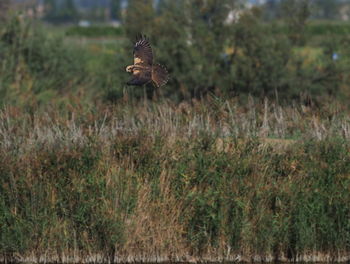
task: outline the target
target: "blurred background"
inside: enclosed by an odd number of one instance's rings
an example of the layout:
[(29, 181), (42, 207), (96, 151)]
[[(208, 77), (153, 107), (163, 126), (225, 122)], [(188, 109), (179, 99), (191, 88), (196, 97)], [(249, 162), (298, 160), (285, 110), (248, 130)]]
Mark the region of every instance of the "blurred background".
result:
[[(129, 97), (135, 99), (161, 97), (175, 102), (188, 101), (212, 96), (220, 98), (244, 98), (251, 96), (260, 100), (268, 98), (287, 105), (296, 100), (315, 107), (322, 102), (345, 101), (349, 100), (350, 2), (345, 0), (148, 0), (1, 0), (0, 16), (2, 21), (0, 28), (0, 101), (3, 106), (7, 104), (34, 107), (49, 104), (69, 104), (114, 103)], [(125, 83), (130, 76), (125, 71), (125, 66), (132, 62), (132, 46), (137, 36), (142, 33), (149, 37), (154, 49), (156, 61), (167, 66), (171, 76), (170, 83), (158, 91), (153, 87), (142, 88), (126, 87)]]

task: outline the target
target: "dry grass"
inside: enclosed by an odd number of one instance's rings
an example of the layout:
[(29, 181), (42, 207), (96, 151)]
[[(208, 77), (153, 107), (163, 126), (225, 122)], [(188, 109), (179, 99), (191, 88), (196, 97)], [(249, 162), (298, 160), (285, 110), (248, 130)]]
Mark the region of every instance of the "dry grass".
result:
[(325, 107), (320, 110), (308, 108), (303, 105), (298, 105), (282, 107), (270, 102), (266, 99), (264, 104), (254, 103), (252, 98), (246, 106), (232, 101), (219, 101), (213, 98), (206, 102), (196, 101), (189, 103), (184, 102), (179, 105), (163, 102), (154, 104), (147, 101), (138, 106), (126, 104), (82, 111), (80, 107), (70, 109), (69, 113), (61, 114), (54, 109), (50, 109), (31, 114), (25, 114), (21, 108), (8, 107), (0, 112), (0, 130), (3, 146), (12, 147), (12, 144), (20, 143), (20, 145), (28, 147), (35, 145), (30, 143), (42, 143), (53, 145), (57, 140), (66, 142), (83, 144), (87, 137), (93, 136), (98, 138), (103, 142), (107, 144), (117, 136), (121, 134), (126, 135), (134, 135), (144, 131), (152, 138), (157, 135), (166, 135), (169, 140), (178, 137), (190, 139), (204, 133), (208, 133), (216, 137), (249, 138), (266, 138), (265, 142), (278, 143), (285, 139), (299, 140), (310, 139), (322, 140), (329, 137), (350, 138), (350, 119), (347, 111), (340, 105)]
[(349, 118), (336, 107), (317, 111), (300, 106), (280, 107), (266, 101), (260, 105), (251, 100), (246, 107), (234, 101), (219, 102), (216, 98), (201, 102), (183, 103), (177, 106), (164, 102), (154, 103), (144, 102), (140, 105), (127, 104), (87, 110), (77, 108), (61, 113), (54, 109), (28, 114), (11, 106), (1, 111), (0, 118), (0, 186), (2, 194), (0, 202), (2, 234), (0, 242), (3, 260), (56, 261), (64, 262), (125, 261), (265, 260), (305, 260), (311, 256), (324, 256), (320, 260), (345, 260), (349, 249), (348, 239), (349, 235), (348, 217), (350, 212), (349, 181), (350, 170), (349, 141)]

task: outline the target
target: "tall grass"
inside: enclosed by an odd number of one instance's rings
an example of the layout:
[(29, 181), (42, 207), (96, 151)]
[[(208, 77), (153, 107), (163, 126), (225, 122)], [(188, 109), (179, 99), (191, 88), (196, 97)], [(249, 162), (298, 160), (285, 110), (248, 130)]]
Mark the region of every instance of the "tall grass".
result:
[[(160, 95), (157, 102), (151, 102), (144, 98), (142, 89), (126, 89), (122, 84), (127, 76), (122, 69), (127, 63), (127, 53), (122, 44), (114, 48), (112, 43), (106, 43), (102, 48), (92, 39), (81, 52), (73, 39), (65, 40), (45, 35), (45, 31), (35, 30), (16, 17), (0, 30), (0, 87), (1, 99), (0, 122), (0, 261), (60, 262), (171, 261), (222, 260), (238, 261), (243, 260), (344, 261), (349, 259), (350, 236), (349, 151), (350, 128), (349, 109), (324, 95), (323, 100), (313, 101), (307, 96), (304, 103), (289, 101), (286, 106), (279, 105), (282, 100), (262, 100), (247, 96), (228, 100), (217, 97), (210, 92), (180, 103), (172, 103)], [(336, 88), (338, 81), (327, 83), (329, 89)], [(116, 103), (106, 106), (106, 101)]]
[(121, 261), (147, 261), (242, 260), (344, 260), (348, 257), (350, 230), (349, 215), (350, 211), (349, 176), (350, 168), (349, 117), (331, 109), (322, 113), (301, 107), (280, 107), (269, 103), (259, 104), (250, 100), (249, 107), (243, 108), (236, 102), (211, 100), (176, 106), (165, 102), (150, 104), (146, 101), (137, 105), (127, 104), (95, 110), (85, 111), (74, 109), (67, 113), (60, 113), (53, 109), (31, 115), (13, 107), (5, 108), (0, 115), (0, 235), (0, 253), (3, 260), (58, 261), (62, 262)]

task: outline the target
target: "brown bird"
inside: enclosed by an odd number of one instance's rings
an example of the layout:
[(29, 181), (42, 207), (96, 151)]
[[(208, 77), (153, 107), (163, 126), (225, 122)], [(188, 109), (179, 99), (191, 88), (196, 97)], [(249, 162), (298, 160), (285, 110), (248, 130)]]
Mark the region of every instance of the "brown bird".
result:
[(159, 64), (153, 64), (153, 54), (152, 49), (148, 40), (145, 36), (143, 36), (135, 43), (133, 52), (134, 58), (134, 65), (126, 66), (126, 71), (132, 73), (132, 79), (127, 82), (128, 85), (136, 85), (141, 86), (153, 82), (158, 88), (166, 84), (169, 78), (168, 72), (165, 67)]

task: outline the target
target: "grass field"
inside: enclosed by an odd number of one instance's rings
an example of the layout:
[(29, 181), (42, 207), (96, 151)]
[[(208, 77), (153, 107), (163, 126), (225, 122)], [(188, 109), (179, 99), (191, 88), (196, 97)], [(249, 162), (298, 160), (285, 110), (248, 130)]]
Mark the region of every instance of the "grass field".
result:
[[(321, 89), (324, 85), (336, 94), (322, 91), (315, 97), (306, 96), (294, 97), (276, 93), (272, 96), (257, 97), (248, 93), (221, 95), (217, 86), (203, 95), (180, 99), (172, 95), (180, 91), (187, 95), (185, 77), (190, 73), (182, 69), (182, 76), (175, 76), (155, 100), (150, 100), (145, 87), (125, 87), (125, 66), (132, 61), (131, 51), (132, 43), (124, 36), (87, 36), (80, 32), (66, 36), (65, 29), (44, 28), (40, 33), (24, 30), (14, 22), (14, 30), (9, 30), (0, 41), (0, 89), (1, 99), (0, 122), (0, 261), (59, 262), (84, 262), (235, 261), (349, 261), (350, 239), (350, 110), (347, 100), (349, 93), (345, 72), (339, 90), (335, 89), (339, 76), (337, 67), (346, 63), (345, 59), (339, 62), (325, 61), (325, 48), (311, 43), (291, 49), (294, 56), (286, 66), (301, 72), (301, 78), (296, 80), (297, 89), (308, 84), (308, 75), (302, 75), (305, 71), (316, 72), (312, 77), (321, 79), (314, 89)], [(246, 71), (259, 82), (265, 59), (260, 60)], [(253, 59), (270, 48), (257, 46)], [(334, 74), (334, 79), (322, 79), (323, 74)], [(281, 83), (287, 78), (293, 78), (282, 72)], [(265, 71), (273, 75), (268, 62)]]
[(133, 106), (129, 103), (98, 110), (82, 111), (78, 108), (63, 114), (54, 109), (41, 113), (26, 114), (19, 109), (9, 107), (0, 113), (0, 172), (1, 178), (0, 222), (2, 229), (0, 240), (1, 256), (7, 260), (24, 259), (34, 261), (59, 261), (120, 260), (167, 261), (220, 260), (299, 260), (337, 261), (344, 260), (349, 248), (350, 178), (350, 118), (336, 109), (320, 113), (296, 106), (288, 108), (275, 105), (254, 103), (252, 99), (245, 109), (233, 101), (219, 102), (213, 99), (208, 102), (195, 102), (176, 106), (165, 102), (153, 103), (145, 101)]

